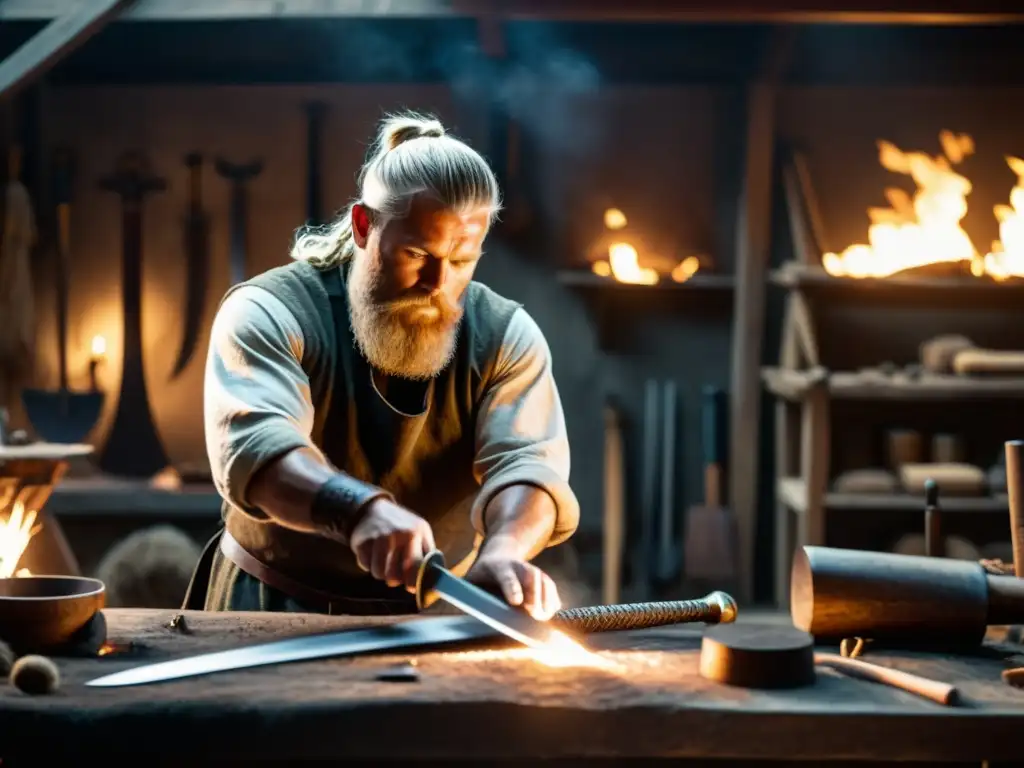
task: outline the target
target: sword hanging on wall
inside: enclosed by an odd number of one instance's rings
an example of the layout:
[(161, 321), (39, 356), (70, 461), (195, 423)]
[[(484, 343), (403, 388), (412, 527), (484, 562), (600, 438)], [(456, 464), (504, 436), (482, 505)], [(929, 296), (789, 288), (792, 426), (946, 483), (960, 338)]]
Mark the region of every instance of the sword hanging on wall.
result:
[(248, 275), (247, 254), (248, 212), (248, 197), (246, 183), (260, 174), (263, 168), (262, 160), (254, 160), (247, 164), (235, 164), (219, 157), (215, 162), (216, 172), (230, 182), (230, 240), (229, 261), (230, 284), (235, 285), (245, 281)]
[(143, 206), (146, 196), (166, 189), (165, 181), (151, 173), (148, 164), (142, 156), (132, 153), (122, 157), (114, 173), (101, 180), (100, 188), (114, 193), (120, 198), (122, 207), (122, 269), (123, 357), (121, 385), (116, 414), (100, 459), (100, 467), (110, 474), (131, 477), (149, 477), (166, 467), (169, 463), (154, 422), (148, 397), (143, 359), (142, 328)]
[(203, 208), (202, 197), (202, 155), (193, 151), (185, 157), (189, 178), (188, 206), (184, 222), (184, 237), (186, 264), (186, 298), (181, 346), (171, 376), (172, 380), (177, 378), (190, 362), (198, 344), (205, 308), (209, 268), (209, 220)]

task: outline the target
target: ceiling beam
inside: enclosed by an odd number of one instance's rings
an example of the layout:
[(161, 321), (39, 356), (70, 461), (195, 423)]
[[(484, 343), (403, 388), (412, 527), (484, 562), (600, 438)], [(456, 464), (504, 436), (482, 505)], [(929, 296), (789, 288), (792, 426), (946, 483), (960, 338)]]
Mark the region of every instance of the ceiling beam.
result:
[(114, 19), (122, 8), (130, 5), (131, 0), (86, 0), (76, 4), (65, 13), (55, 18), (46, 26), (0, 62), (0, 99), (8, 99), (40, 77), (67, 55)]
[[(510, 20), (709, 22), (774, 23), (973, 24), (1024, 22), (1024, 5), (1000, 0), (790, 0), (703, 0), (503, 0), (304, 0), (139, 0), (120, 17), (127, 21), (200, 21), (290, 18), (479, 18), (500, 9), (500, 17)], [(5, 0), (0, 3), (0, 20), (46, 21), (63, 16), (81, 7), (80, 0)], [(1020, 9), (1008, 11), (1015, 4)]]

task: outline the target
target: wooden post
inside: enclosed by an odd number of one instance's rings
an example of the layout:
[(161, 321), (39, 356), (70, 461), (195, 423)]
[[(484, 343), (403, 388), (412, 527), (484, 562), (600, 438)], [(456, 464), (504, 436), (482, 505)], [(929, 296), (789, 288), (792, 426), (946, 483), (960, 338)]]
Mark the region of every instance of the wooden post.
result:
[(788, 54), (793, 32), (787, 28), (774, 29), (770, 48), (761, 76), (749, 87), (747, 103), (746, 161), (737, 223), (736, 264), (736, 290), (734, 303), (731, 381), (729, 500), (737, 519), (739, 538), (739, 601), (750, 602), (754, 595), (754, 564), (757, 521), (761, 390), (760, 367), (765, 321), (766, 281), (770, 251), (770, 228), (777, 83)]

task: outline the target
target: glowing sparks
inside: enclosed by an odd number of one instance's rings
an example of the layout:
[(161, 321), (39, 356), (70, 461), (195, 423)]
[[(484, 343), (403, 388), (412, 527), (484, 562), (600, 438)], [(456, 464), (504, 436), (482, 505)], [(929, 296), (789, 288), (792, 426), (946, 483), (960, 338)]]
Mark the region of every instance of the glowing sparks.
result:
[(42, 527), (35, 525), (37, 515), (35, 511), (26, 511), (24, 504), (19, 501), (13, 505), (10, 516), (6, 521), (0, 522), (0, 578), (22, 577), (31, 575), (27, 569), (17, 569), (18, 564), (31, 539)]
[(561, 632), (553, 631), (547, 645), (542, 647), (518, 647), (507, 649), (498, 649), (462, 652), (448, 655), (454, 661), (486, 662), (491, 661), (508, 661), (519, 660), (536, 662), (549, 667), (570, 668), (614, 669), (620, 667), (615, 661), (596, 654)]

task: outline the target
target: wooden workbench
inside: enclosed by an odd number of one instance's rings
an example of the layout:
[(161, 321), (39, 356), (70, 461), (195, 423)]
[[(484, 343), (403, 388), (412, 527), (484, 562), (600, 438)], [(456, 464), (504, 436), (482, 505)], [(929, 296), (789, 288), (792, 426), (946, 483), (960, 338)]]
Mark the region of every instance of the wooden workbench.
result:
[(0, 684), (0, 751), (5, 764), (19, 765), (17, 758), (131, 759), (131, 765), (153, 765), (155, 757), (185, 765), (204, 758), (299, 760), (318, 758), (481, 760), (617, 756), (686, 758), (931, 760), (952, 761), (1010, 760), (1024, 757), (1019, 735), (1024, 723), (1024, 692), (1005, 685), (999, 677), (1014, 649), (992, 645), (977, 657), (957, 658), (873, 651), (864, 658), (960, 685), (968, 705), (950, 709), (892, 689), (820, 671), (815, 686), (795, 691), (763, 692), (728, 688), (705, 681), (696, 673), (701, 625), (591, 636), (587, 645), (619, 664), (618, 671), (545, 667), (506, 645), (417, 654), (418, 682), (383, 682), (376, 679), (381, 670), (408, 659), (411, 653), (294, 663), (137, 687), (86, 688), (85, 680), (144, 663), (287, 637), (368, 624), (375, 620), (284, 614), (185, 614), (191, 635), (169, 627), (172, 611), (114, 609), (105, 611), (112, 643), (135, 643), (136, 651), (88, 659), (60, 659), (63, 687), (51, 696), (32, 697)]

